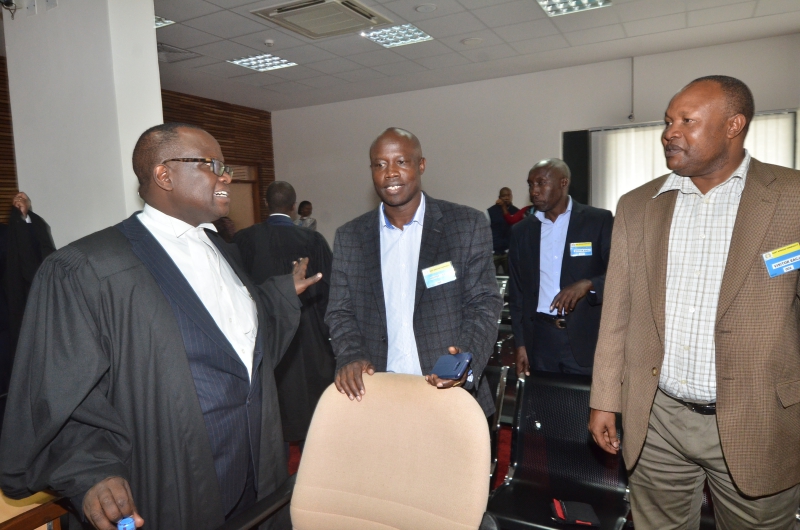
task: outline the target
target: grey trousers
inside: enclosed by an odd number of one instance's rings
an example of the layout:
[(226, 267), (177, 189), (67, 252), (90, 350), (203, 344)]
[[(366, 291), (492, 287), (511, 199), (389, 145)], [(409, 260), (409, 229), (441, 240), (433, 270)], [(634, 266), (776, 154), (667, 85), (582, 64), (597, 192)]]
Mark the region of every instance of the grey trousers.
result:
[(707, 478), (713, 502), (717, 528), (724, 530), (793, 530), (796, 513), (800, 504), (800, 485), (770, 496), (757, 498), (746, 497), (735, 487), (722, 453), (715, 415), (703, 415), (693, 412), (658, 389), (651, 412), (647, 437), (641, 456), (629, 478), (631, 505), (636, 530), (694, 530), (699, 528), (703, 486)]

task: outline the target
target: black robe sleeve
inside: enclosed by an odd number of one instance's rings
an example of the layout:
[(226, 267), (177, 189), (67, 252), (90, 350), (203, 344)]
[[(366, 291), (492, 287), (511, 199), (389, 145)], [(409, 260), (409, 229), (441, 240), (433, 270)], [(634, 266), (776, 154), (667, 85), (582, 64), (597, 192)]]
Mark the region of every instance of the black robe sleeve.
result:
[(80, 500), (88, 489), (107, 476), (120, 476), (129, 480), (130, 437), (120, 417), (108, 399), (110, 362), (103, 349), (98, 324), (100, 306), (99, 282), (91, 267), (86, 266), (84, 254), (68, 247), (43, 263), (33, 284), (23, 322), (0, 443), (0, 487), (8, 497), (22, 498), (43, 490), (51, 490), (60, 495)]

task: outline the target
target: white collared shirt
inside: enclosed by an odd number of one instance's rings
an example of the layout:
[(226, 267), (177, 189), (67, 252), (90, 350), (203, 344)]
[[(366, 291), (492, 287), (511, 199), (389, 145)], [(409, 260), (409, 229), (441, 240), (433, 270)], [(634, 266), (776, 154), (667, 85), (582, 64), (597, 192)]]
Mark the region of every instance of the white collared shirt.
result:
[(400, 229), (393, 226), (385, 216), (383, 202), (380, 206), (379, 215), (381, 262), (381, 270), (387, 320), (387, 334), (388, 344), (387, 371), (399, 373), (422, 375), (417, 346), (413, 327), (414, 309), (420, 250), (425, 209), (425, 197), (422, 193), (421, 202), (411, 222)]
[(212, 224), (205, 223), (195, 227), (145, 204), (138, 218), (162, 246), (184, 276), (246, 367), (248, 374), (252, 379), (253, 356), (258, 327), (256, 306), (249, 293), (231, 267), (208, 237), (204, 229), (216, 230)]
[[(569, 196), (566, 211), (558, 216), (555, 222), (549, 220), (544, 212), (536, 211), (534, 215), (542, 223), (540, 239), (539, 292), (537, 312), (546, 314), (555, 315), (559, 312), (555, 309), (551, 310), (550, 306), (555, 298), (561, 292), (560, 279), (568, 229), (571, 217), (572, 205), (572, 200)], [(533, 275), (536, 271), (528, 271)]]
[(678, 190), (670, 229), (666, 285), (664, 359), (658, 386), (667, 394), (680, 399), (696, 402), (716, 402), (715, 326), (719, 295), (734, 226), (751, 156), (745, 151), (744, 160), (729, 178), (703, 195), (689, 178), (671, 174), (656, 195), (669, 191)]

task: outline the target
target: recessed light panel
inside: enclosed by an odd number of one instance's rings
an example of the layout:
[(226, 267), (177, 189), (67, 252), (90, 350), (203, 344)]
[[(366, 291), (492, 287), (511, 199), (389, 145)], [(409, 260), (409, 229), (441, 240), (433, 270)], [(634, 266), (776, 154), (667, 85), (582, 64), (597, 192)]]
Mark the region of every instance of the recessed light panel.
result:
[(403, 25), (367, 32), (362, 32), (361, 35), (387, 48), (395, 47), (432, 40), (434, 39), (418, 28), (410, 24)]
[(174, 24), (176, 22), (163, 18), (164, 17), (155, 16), (155, 28), (157, 29), (166, 26)]
[(610, 6), (612, 0), (538, 0), (538, 2), (549, 16), (558, 16), (591, 9)]
[(261, 72), (294, 66), (297, 64), (270, 54), (265, 54), (263, 55), (251, 56), (227, 61), (227, 62), (255, 70)]

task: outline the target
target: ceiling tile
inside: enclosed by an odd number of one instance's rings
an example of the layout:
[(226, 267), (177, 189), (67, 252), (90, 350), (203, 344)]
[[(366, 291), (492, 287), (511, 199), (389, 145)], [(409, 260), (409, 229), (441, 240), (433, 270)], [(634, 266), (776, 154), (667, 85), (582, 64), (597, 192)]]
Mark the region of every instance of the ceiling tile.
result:
[(630, 37), (675, 30), (685, 28), (687, 24), (687, 17), (686, 13), (678, 13), (676, 14), (628, 22), (623, 24), (626, 34)]
[(319, 76), (320, 75), (319, 71), (300, 65), (289, 67), (269, 71), (273, 76), (289, 80), (301, 80)]
[(513, 42), (521, 40), (526, 40), (559, 34), (558, 29), (553, 25), (551, 21), (547, 18), (496, 28), (493, 31), (507, 42)]
[(253, 0), (204, 0), (210, 3), (214, 4), (226, 9), (229, 9), (253, 3)]
[(499, 4), (506, 3), (514, 0), (458, 0), (466, 9), (472, 10)]
[(429, 69), (435, 70), (469, 63), (470, 61), (462, 55), (458, 53), (453, 52), (444, 55), (440, 55), (432, 57), (422, 58), (414, 61)]
[(198, 67), (194, 70), (200, 71), (219, 77), (229, 78), (239, 76), (245, 75), (253, 71), (253, 70), (227, 62), (220, 62), (211, 65)]
[(755, 16), (763, 16), (796, 11), (800, 10), (800, 0), (761, 0), (756, 9)]
[(170, 64), (184, 68), (194, 68), (222, 62), (218, 59), (213, 57), (201, 56), (194, 58), (176, 62)]
[(573, 32), (564, 34), (565, 37), (572, 46), (577, 46), (596, 43), (606, 41), (625, 38), (625, 34), (621, 24), (588, 29), (581, 31)]
[(333, 76), (325, 75), (327, 76), (322, 76), (308, 79), (301, 81), (302, 84), (318, 89), (323, 89), (348, 84), (348, 81)]
[[(263, 51), (265, 53), (272, 53), (275, 51), (306, 45), (306, 40), (292, 36), (275, 29), (267, 29), (231, 39), (235, 42)], [(268, 47), (265, 43), (266, 39), (273, 40), (273, 45)]]
[[(395, 0), (385, 3), (381, 6), (390, 10), (407, 21), (412, 22), (434, 18), (464, 11), (464, 7), (455, 0)], [(437, 10), (427, 13), (420, 13), (414, 9), (421, 4), (432, 4), (436, 6)]]
[(579, 12), (561, 16), (555, 17), (551, 19), (557, 28), (564, 32), (572, 32), (590, 28), (606, 26), (620, 22), (617, 14), (612, 8), (602, 8)]
[(425, 67), (412, 61), (404, 61), (402, 62), (374, 67), (373, 69), (390, 76), (407, 75), (417, 73), (423, 71), (427, 71)]
[(340, 37), (316, 40), (318, 46), (334, 54), (341, 56), (348, 56), (382, 49), (382, 46), (368, 39), (357, 34), (353, 34)]
[(482, 22), (468, 12), (466, 12), (456, 14), (418, 22), (416, 26), (435, 38), (441, 38), (466, 32), (486, 29)]
[(282, 50), (279, 55), (283, 58), (299, 64), (305, 64), (337, 58), (337, 56), (313, 45), (304, 45), (298, 47)]
[(349, 59), (365, 67), (370, 67), (397, 62), (405, 60), (406, 59), (402, 56), (389, 49), (383, 49), (370, 52), (349, 56)]
[(266, 72), (254, 72), (254, 73), (236, 77), (232, 79), (232, 81), (244, 83), (254, 86), (264, 86), (272, 84), (285, 82), (286, 80)]
[(228, 40), (224, 40), (217, 42), (191, 48), (191, 50), (204, 55), (224, 60), (230, 60), (253, 55), (260, 53), (259, 51)]
[(357, 70), (362, 67), (358, 64), (345, 58), (336, 58), (328, 60), (307, 64), (308, 67), (327, 74), (334, 74), (353, 70)]
[(538, 4), (531, 0), (519, 0), (513, 2), (475, 10), (473, 12), (476, 16), (488, 26), (492, 28), (539, 19), (547, 18), (547, 16)]
[(201, 0), (154, 0), (155, 15), (163, 17), (176, 22), (180, 22), (212, 13), (220, 11), (219, 7)]
[(474, 62), (480, 62), (500, 59), (518, 55), (518, 52), (506, 44), (496, 46), (472, 50), (464, 51), (460, 53)]
[(621, 22), (626, 22), (685, 12), (687, 7), (684, 0), (640, 0), (634, 2), (619, 4), (612, 2), (612, 8), (617, 14)]
[(365, 69), (357, 70), (337, 74), (334, 76), (350, 82), (359, 82), (372, 80), (386, 77), (386, 75), (382, 73), (366, 67)]
[(738, 3), (742, 3), (750, 0), (687, 0), (687, 10), (693, 10), (706, 9), (708, 8), (726, 6)]
[[(456, 51), (463, 51), (502, 44), (505, 42), (491, 30), (481, 30), (483, 31), (473, 32), (445, 38), (440, 41)], [(473, 38), (481, 39), (481, 42), (468, 44), (462, 44), (461, 40)]]
[(515, 49), (521, 54), (531, 54), (569, 47), (570, 45), (561, 34), (514, 42), (510, 44)]
[(750, 18), (754, 14), (756, 2), (752, 1), (743, 3), (726, 6), (688, 12), (688, 23), (689, 27), (699, 26), (713, 24), (735, 20)]
[(193, 19), (185, 22), (186, 25), (199, 29), (220, 37), (228, 39), (264, 30), (264, 25), (229, 11), (222, 11)]
[(434, 56), (452, 52), (452, 50), (439, 41), (434, 40), (393, 48), (391, 49), (396, 53), (408, 59), (415, 59)]
[(265, 89), (266, 90), (277, 92), (285, 94), (291, 94), (313, 90), (313, 88), (309, 86), (296, 82), (286, 82), (282, 83), (279, 83), (266, 86)]
[(202, 31), (177, 23), (156, 29), (157, 41), (184, 49), (214, 42), (219, 41), (220, 38)]

